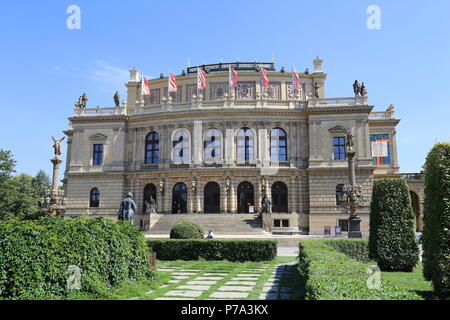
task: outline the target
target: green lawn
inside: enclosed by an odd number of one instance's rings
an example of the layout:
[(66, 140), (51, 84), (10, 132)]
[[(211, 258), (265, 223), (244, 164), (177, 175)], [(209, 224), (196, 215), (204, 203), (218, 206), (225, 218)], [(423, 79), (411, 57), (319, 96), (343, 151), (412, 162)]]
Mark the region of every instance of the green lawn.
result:
[(425, 299), (436, 299), (434, 294), (432, 285), (430, 281), (426, 281), (423, 276), (423, 266), (421, 262), (414, 268), (413, 273), (403, 272), (382, 272), (382, 279), (386, 280), (392, 283), (396, 286), (400, 288), (414, 291)]

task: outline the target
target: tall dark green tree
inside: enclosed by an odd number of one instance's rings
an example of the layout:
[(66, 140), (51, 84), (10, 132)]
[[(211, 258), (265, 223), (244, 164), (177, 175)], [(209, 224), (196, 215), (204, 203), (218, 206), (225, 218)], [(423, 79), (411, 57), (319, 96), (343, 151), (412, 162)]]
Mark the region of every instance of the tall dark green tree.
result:
[(12, 153), (8, 150), (6, 150), (0, 149), (0, 185), (10, 179), (15, 171), (14, 169), (16, 162), (13, 158)]
[(419, 255), (418, 244), (415, 235), (415, 218), (412, 209), (409, 190), (406, 181), (399, 179), (380, 179), (374, 181), (371, 207), (370, 220), (369, 253), (370, 257), (376, 261), (381, 270), (388, 271), (412, 271), (419, 259)]
[(38, 196), (43, 197), (45, 196), (47, 189), (48, 191), (51, 187), (51, 181), (49, 176), (43, 170), (39, 170), (37, 174), (33, 177), (32, 184), (38, 195)]
[(423, 250), (424, 277), (432, 282), (437, 295), (446, 297), (450, 297), (450, 143), (438, 143), (432, 149), (428, 155), (426, 163), (425, 176), (425, 192), (424, 209)]

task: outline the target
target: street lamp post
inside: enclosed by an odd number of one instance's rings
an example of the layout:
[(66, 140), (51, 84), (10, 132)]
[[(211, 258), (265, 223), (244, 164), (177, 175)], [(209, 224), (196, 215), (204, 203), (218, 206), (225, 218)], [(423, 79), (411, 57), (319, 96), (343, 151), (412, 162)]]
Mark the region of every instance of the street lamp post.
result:
[(349, 183), (345, 186), (343, 191), (340, 195), (340, 205), (349, 210), (349, 229), (348, 238), (362, 238), (362, 234), (360, 230), (360, 224), (361, 220), (357, 213), (357, 208), (362, 208), (367, 201), (367, 197), (362, 195), (362, 188), (360, 184), (356, 184), (355, 167), (355, 162), (354, 158), (356, 154), (353, 148), (353, 129), (347, 129), (346, 142), (346, 155), (348, 162), (348, 171)]

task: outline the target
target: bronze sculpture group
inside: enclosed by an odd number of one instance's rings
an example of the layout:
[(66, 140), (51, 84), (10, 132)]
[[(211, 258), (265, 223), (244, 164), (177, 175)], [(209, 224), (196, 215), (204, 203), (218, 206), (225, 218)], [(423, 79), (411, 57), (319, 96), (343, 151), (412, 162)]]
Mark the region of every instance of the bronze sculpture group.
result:
[(361, 85), (360, 85), (358, 81), (356, 79), (353, 85), (353, 88), (355, 96), (359, 96), (358, 95), (362, 96), (366, 96), (368, 92), (363, 81)]

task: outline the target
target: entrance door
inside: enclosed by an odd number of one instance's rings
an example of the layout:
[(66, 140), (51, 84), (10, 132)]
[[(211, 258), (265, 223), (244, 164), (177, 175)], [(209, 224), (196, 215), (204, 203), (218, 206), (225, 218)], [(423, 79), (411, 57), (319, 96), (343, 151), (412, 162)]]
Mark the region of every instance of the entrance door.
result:
[(178, 183), (174, 186), (173, 190), (172, 201), (172, 213), (176, 214), (177, 213), (186, 213), (187, 211), (187, 188), (185, 184), (183, 183)]
[(249, 213), (249, 206), (254, 206), (254, 189), (253, 185), (249, 182), (242, 182), (238, 187), (238, 213)]
[(220, 213), (220, 186), (215, 182), (211, 182), (207, 183), (204, 189), (204, 212), (207, 213)]
[(146, 208), (147, 208), (146, 203), (150, 204), (151, 197), (152, 198), (153, 198), (156, 204), (156, 188), (154, 184), (151, 183), (145, 186), (147, 187), (144, 188), (143, 207), (143, 211), (145, 214)]

